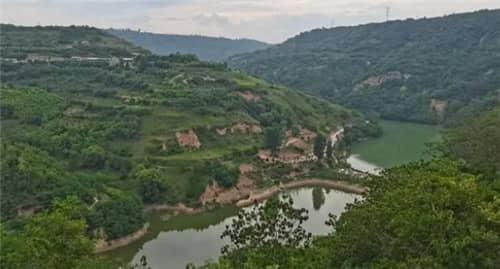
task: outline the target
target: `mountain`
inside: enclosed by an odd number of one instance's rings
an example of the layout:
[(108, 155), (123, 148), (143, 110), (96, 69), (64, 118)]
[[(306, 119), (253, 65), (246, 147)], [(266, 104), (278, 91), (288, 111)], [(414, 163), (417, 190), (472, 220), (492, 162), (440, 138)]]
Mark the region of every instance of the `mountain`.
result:
[(30, 55), (68, 57), (74, 56), (87, 57), (131, 57), (136, 53), (146, 53), (146, 50), (137, 47), (112, 35), (104, 34), (101, 30), (90, 27), (80, 27), (72, 26), (68, 27), (54, 26), (40, 27), (42, 26), (30, 27), (18, 26), (6, 24), (1, 24), (1, 35), (0, 46), (2, 58), (25, 59)]
[(346, 106), (389, 119), (434, 123), (456, 124), (464, 118), (500, 103), (500, 10), (483, 10), (477, 12), (453, 15), (437, 18), (409, 19), (401, 21), (393, 21), (356, 26), (314, 30), (300, 34), (280, 44), (264, 50), (234, 56), (229, 59), (230, 66), (242, 69), (272, 81), (295, 87), (320, 96), (331, 99)]
[(242, 53), (251, 52), (271, 46), (266, 43), (250, 39), (232, 39), (216, 37), (210, 37), (195, 35), (184, 35), (162, 34), (135, 31), (131, 30), (113, 29), (109, 29), (108, 32), (126, 40), (134, 44), (145, 48), (159, 55), (167, 55), (176, 53), (187, 54), (193, 54), (203, 60), (220, 62), (233, 55)]
[[(142, 203), (163, 203), (199, 206), (206, 202), (201, 196), (214, 180), (222, 191), (238, 183), (241, 191), (256, 186), (274, 184), (270, 179), (283, 178), (291, 181), (295, 175), (303, 175), (317, 167), (312, 160), (312, 137), (346, 127), (346, 137), (358, 137), (378, 128), (358, 113), (295, 90), (271, 84), (257, 78), (228, 69), (225, 65), (204, 62), (191, 55), (157, 56), (99, 29), (84, 27), (20, 27), (1, 24), (2, 54), (17, 58), (2, 58), (0, 100), (2, 155), (1, 161), (2, 181), (1, 210), (3, 221), (30, 215), (49, 207), (54, 199), (75, 196), (89, 207), (90, 213), (86, 217), (91, 230), (102, 228), (110, 240), (130, 233), (143, 226)], [(253, 171), (252, 176), (241, 178), (240, 165)], [(275, 151), (272, 156), (267, 149), (272, 147)], [(291, 145), (285, 144), (285, 139), (292, 141)], [(268, 165), (270, 160), (280, 165)]]

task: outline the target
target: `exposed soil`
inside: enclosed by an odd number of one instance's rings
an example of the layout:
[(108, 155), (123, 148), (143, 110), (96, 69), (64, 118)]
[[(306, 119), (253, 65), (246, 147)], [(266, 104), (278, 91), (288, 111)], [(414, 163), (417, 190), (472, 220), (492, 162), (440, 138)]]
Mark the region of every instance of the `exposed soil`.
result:
[(248, 91), (240, 92), (239, 93), (239, 94), (244, 100), (248, 102), (253, 101), (258, 101), (262, 98), (261, 97), (255, 94), (250, 91), (246, 90)]
[(149, 223), (145, 223), (143, 227), (135, 232), (127, 236), (112, 240), (108, 241), (101, 239), (96, 242), (94, 253), (100, 253), (112, 250), (121, 247), (125, 246), (143, 237), (147, 232), (149, 227)]
[(191, 129), (186, 132), (176, 132), (176, 138), (179, 145), (183, 147), (193, 148), (197, 149), (201, 147), (201, 143), (198, 138), (196, 134), (193, 130), (192, 131)]
[(355, 86), (355, 90), (358, 90), (366, 86), (371, 87), (379, 86), (388, 81), (395, 80), (400, 80), (404, 77), (403, 76), (400, 71), (393, 71), (387, 73), (383, 75), (369, 77), (369, 78), (359, 83)]
[(342, 181), (325, 180), (317, 179), (305, 179), (298, 181), (293, 181), (285, 184), (275, 185), (259, 192), (255, 193), (251, 193), (249, 198), (238, 201), (236, 204), (239, 207), (244, 207), (267, 199), (285, 190), (306, 187), (318, 186), (321, 187), (330, 188), (346, 192), (358, 194), (363, 194), (367, 192), (369, 188), (354, 184), (352, 184)]

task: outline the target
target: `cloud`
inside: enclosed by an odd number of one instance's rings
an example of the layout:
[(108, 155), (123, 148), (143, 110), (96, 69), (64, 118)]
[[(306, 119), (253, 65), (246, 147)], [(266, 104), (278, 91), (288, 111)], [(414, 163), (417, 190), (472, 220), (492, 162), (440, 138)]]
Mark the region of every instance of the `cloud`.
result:
[(300, 32), (320, 27), (330, 27), (333, 20), (336, 25), (352, 25), (385, 20), (385, 7), (390, 6), (391, 19), (402, 19), (410, 17), (429, 17), (488, 8), (500, 8), (498, 0), (354, 0), (182, 0), (13, 0), (1, 0), (0, 17), (2, 22), (27, 25), (42, 24), (58, 24), (62, 25), (79, 24), (91, 25), (104, 28), (112, 27), (119, 28), (140, 28), (146, 31), (165, 33), (209, 35), (213, 36), (242, 37), (254, 38), (272, 42), (280, 42)]
[(198, 14), (192, 17), (192, 20), (197, 23), (203, 26), (210, 25), (208, 26), (227, 27), (231, 27), (231, 24), (228, 18), (224, 16), (222, 16), (216, 13), (211, 13), (213, 14)]

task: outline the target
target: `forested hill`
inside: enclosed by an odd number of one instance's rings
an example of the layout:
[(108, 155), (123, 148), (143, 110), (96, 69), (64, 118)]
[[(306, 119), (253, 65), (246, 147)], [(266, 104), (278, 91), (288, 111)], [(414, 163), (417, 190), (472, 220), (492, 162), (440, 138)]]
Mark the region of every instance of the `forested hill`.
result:
[(123, 40), (96, 28), (81, 26), (72, 26), (68, 27), (54, 26), (40, 27), (42, 26), (30, 27), (18, 26), (6, 24), (0, 24), (1, 37), (0, 42), (1, 57), (22, 60), (26, 59), (29, 56), (36, 58), (36, 56), (54, 56), (68, 58), (75, 56), (80, 57), (131, 57), (135, 54), (142, 53), (146, 53), (146, 50), (135, 46)]
[(500, 10), (484, 10), (475, 12), (428, 19), (394, 21), (350, 27), (340, 27), (329, 29), (319, 29), (303, 33), (279, 45), (251, 53), (234, 56), (229, 61), (231, 66), (242, 69), (270, 80), (294, 87), (332, 99), (342, 104), (368, 112), (376, 113), (387, 119), (452, 123), (500, 102)]
[(268, 47), (269, 44), (255, 40), (249, 39), (232, 39), (216, 37), (212, 37), (193, 35), (156, 34), (156, 33), (141, 32), (132, 30), (111, 29), (107, 31), (112, 34), (125, 39), (137, 45), (148, 49), (155, 53), (162, 55), (166, 55), (176, 53), (189, 54), (193, 54), (203, 60), (212, 61), (222, 61), (233, 55), (243, 53), (251, 52)]
[[(266, 137), (270, 137), (274, 146), (279, 148), (288, 129), (327, 134), (339, 126), (371, 127), (358, 113), (294, 90), (273, 85), (253, 77), (229, 70), (224, 64), (214, 64), (200, 61), (192, 55), (157, 56), (139, 49), (140, 54), (131, 54), (134, 58), (108, 57), (121, 50), (126, 55), (135, 50), (132, 45), (101, 30), (84, 27), (26, 27), (2, 26), (2, 53), (8, 54), (36, 52), (36, 57), (25, 60), (2, 59), (0, 98), (2, 156), (1, 161), (2, 181), (1, 210), (2, 222), (33, 214), (49, 207), (54, 199), (74, 195), (91, 208), (86, 218), (91, 230), (103, 228), (108, 239), (124, 236), (143, 226), (142, 203), (182, 203), (192, 206), (200, 206), (200, 197), (208, 184), (215, 180), (223, 187), (230, 187), (236, 184), (239, 174), (238, 165), (254, 160), (259, 149), (270, 147)], [(67, 50), (54, 49), (60, 44), (75, 44), (84, 40), (89, 41)], [(286, 163), (275, 169), (291, 169)], [(307, 153), (295, 151), (293, 156)], [(82, 57), (96, 54), (102, 57)]]

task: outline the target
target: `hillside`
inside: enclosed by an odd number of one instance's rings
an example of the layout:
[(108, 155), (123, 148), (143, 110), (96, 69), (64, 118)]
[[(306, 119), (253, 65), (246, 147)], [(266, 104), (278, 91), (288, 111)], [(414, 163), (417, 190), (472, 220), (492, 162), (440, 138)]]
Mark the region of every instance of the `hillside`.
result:
[(193, 54), (203, 60), (220, 62), (235, 54), (251, 52), (271, 46), (269, 44), (255, 40), (249, 39), (230, 39), (226, 38), (191, 35), (156, 34), (157, 33), (140, 32), (131, 30), (111, 29), (107, 31), (134, 44), (145, 48), (159, 55), (167, 55), (176, 53), (187, 54)]
[[(29, 215), (49, 207), (54, 199), (75, 195), (90, 207), (87, 219), (91, 230), (104, 229), (107, 238), (113, 239), (130, 233), (143, 226), (142, 204), (179, 203), (190, 206), (199, 206), (214, 198), (205, 188), (214, 181), (213, 187), (237, 191), (231, 199), (251, 190), (252, 186), (274, 184), (275, 180), (293, 180), (295, 175), (314, 169), (314, 156), (312, 152), (312, 138), (321, 134), (327, 134), (345, 126), (347, 137), (356, 138), (377, 130), (377, 126), (364, 120), (360, 114), (289, 88), (279, 87), (253, 77), (227, 69), (224, 64), (213, 64), (197, 60), (194, 56), (185, 55), (158, 56), (144, 52), (127, 61), (122, 58), (65, 58), (67, 51), (49, 50), (57, 60), (42, 57), (28, 61), (4, 61), (1, 66), (1, 82), (2, 196), (1, 205), (2, 221)], [(86, 33), (91, 32), (93, 36), (86, 45), (95, 55), (110, 56), (117, 47), (131, 49), (131, 45), (100, 30), (83, 27), (59, 28), (33, 28), (8, 26), (10, 31), (2, 31), (2, 38), (11, 42), (2, 51), (11, 56), (16, 51), (37, 51), (41, 57), (42, 49), (32, 44), (51, 44), (53, 36), (66, 36), (66, 42), (71, 43), (86, 38)], [(81, 55), (89, 50), (72, 50), (70, 54)], [(52, 34), (46, 40), (42, 38), (47, 30)], [(30, 41), (29, 36), (36, 36), (38, 42)], [(272, 149), (275, 154), (271, 155), (266, 148)], [(250, 170), (254, 176), (245, 175)]]
[(454, 124), (500, 102), (500, 10), (486, 10), (476, 12), (429, 19), (394, 21), (350, 27), (340, 27), (329, 29), (319, 29), (303, 33), (280, 44), (267, 49), (231, 57), (229, 62), (231, 66), (245, 70), (269, 80), (298, 88), (333, 100), (344, 105), (369, 113), (377, 114), (386, 119), (405, 120), (424, 122)]
[(107, 34), (95, 28), (70, 26), (70, 27), (51, 26), (45, 27), (29, 27), (17, 26), (6, 24), (0, 24), (1, 38), (0, 43), (1, 57), (23, 60), (30, 56), (34, 57), (39, 56), (55, 56), (69, 58), (73, 56), (86, 57), (132, 57), (134, 53), (146, 53), (145, 50), (134, 46), (110, 34)]

